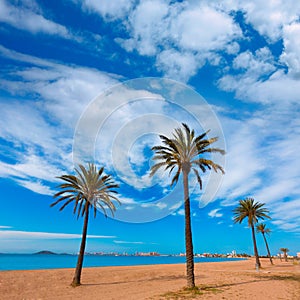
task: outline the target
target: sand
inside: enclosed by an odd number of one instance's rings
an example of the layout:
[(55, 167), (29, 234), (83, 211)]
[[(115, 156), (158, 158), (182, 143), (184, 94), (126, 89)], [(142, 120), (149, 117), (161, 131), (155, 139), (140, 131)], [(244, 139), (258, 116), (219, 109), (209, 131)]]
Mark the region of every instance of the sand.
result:
[(162, 299), (249, 299), (261, 300), (265, 299), (300, 300), (300, 265), (292, 262), (281, 262), (277, 259), (273, 267), (266, 259), (262, 260), (263, 269), (257, 273), (254, 267), (254, 259), (243, 261), (208, 263), (199, 263), (195, 264), (196, 285), (201, 288), (197, 295), (180, 290), (186, 285), (185, 264), (123, 267), (112, 267), (84, 268), (82, 275), (82, 285), (75, 288), (70, 286), (74, 271), (73, 269), (38, 270), (34, 271), (0, 271), (0, 299), (120, 299), (124, 300), (141, 299), (149, 299), (153, 300)]

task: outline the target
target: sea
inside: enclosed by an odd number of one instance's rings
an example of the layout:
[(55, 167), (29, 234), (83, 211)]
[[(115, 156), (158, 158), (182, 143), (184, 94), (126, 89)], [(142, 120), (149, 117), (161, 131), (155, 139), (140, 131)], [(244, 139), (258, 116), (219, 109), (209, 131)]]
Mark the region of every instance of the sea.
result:
[[(69, 268), (75, 268), (77, 261), (77, 255), (47, 254), (0, 254), (0, 271), (11, 270), (33, 270), (46, 269)], [(93, 267), (116, 266), (131, 266), (142, 265), (165, 264), (176, 264), (185, 263), (185, 257), (179, 256), (132, 256), (86, 255), (84, 258), (84, 267)], [(218, 262), (225, 261), (242, 260), (239, 258), (217, 258), (195, 257), (195, 262)]]

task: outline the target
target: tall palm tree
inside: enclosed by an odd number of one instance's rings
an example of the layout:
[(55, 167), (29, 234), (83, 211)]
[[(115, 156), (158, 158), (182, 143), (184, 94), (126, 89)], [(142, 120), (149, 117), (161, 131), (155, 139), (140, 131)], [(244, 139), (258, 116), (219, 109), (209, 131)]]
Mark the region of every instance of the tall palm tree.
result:
[(178, 181), (180, 174), (182, 174), (184, 191), (185, 223), (185, 236), (186, 258), (187, 286), (191, 288), (195, 288), (194, 273), (194, 259), (191, 224), (190, 204), (189, 191), (189, 186), (188, 175), (192, 169), (202, 190), (202, 181), (198, 171), (199, 168), (204, 173), (206, 169), (224, 172), (223, 168), (209, 159), (203, 157), (203, 155), (207, 153), (218, 152), (224, 155), (225, 151), (217, 148), (210, 148), (210, 145), (217, 141), (218, 137), (210, 138), (206, 138), (208, 131), (198, 136), (195, 136), (195, 132), (189, 128), (186, 124), (182, 123), (183, 128), (177, 128), (171, 138), (161, 135), (160, 135), (163, 145), (161, 146), (155, 146), (151, 149), (155, 152), (153, 159), (158, 162), (152, 166), (150, 176), (153, 176), (160, 168), (164, 167), (165, 171), (169, 170), (169, 176), (175, 168), (176, 172), (172, 179), (171, 186)]
[(121, 202), (116, 198), (117, 191), (114, 189), (119, 187), (113, 180), (110, 175), (104, 175), (104, 169), (103, 167), (98, 170), (94, 164), (89, 164), (87, 169), (82, 165), (75, 169), (77, 175), (64, 175), (57, 177), (64, 181), (58, 187), (62, 190), (54, 195), (54, 197), (59, 199), (50, 205), (52, 207), (59, 203), (64, 202), (60, 209), (61, 212), (69, 203), (74, 203), (73, 213), (77, 215), (77, 220), (80, 216), (84, 217), (84, 221), (81, 244), (74, 276), (72, 283), (73, 287), (80, 285), (82, 267), (83, 263), (86, 241), (89, 216), (89, 209), (93, 210), (95, 218), (99, 207), (107, 217), (106, 210), (108, 208), (113, 215), (116, 208), (112, 200), (116, 200), (119, 204)]
[(256, 267), (259, 269), (261, 266), (257, 249), (255, 234), (254, 226), (258, 221), (258, 219), (271, 218), (268, 216), (269, 210), (263, 207), (265, 205), (264, 203), (254, 202), (254, 198), (246, 198), (244, 199), (239, 201), (239, 205), (233, 210), (234, 216), (234, 223), (242, 223), (242, 222), (247, 216), (248, 220), (248, 226), (251, 227), (252, 232), (252, 236), (254, 248), (254, 252), (256, 259)]
[(287, 258), (287, 252), (289, 252), (289, 249), (287, 248), (280, 248), (280, 251), (282, 251), (284, 255), (284, 258), (286, 262), (288, 261)]
[(271, 230), (268, 228), (266, 228), (266, 224), (261, 223), (256, 226), (256, 228), (257, 232), (262, 234), (262, 236), (263, 236), (267, 251), (268, 255), (269, 258), (272, 265), (273, 265), (273, 263), (269, 248), (266, 237), (265, 238), (265, 234), (270, 234)]

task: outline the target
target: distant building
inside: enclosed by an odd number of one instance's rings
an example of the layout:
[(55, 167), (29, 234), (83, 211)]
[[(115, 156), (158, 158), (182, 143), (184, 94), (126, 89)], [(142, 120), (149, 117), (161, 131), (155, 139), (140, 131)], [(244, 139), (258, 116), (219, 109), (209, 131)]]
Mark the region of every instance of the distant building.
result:
[(297, 257), (300, 258), (300, 252), (297, 252)]
[(149, 256), (159, 256), (161, 255), (157, 252), (151, 252), (150, 251)]

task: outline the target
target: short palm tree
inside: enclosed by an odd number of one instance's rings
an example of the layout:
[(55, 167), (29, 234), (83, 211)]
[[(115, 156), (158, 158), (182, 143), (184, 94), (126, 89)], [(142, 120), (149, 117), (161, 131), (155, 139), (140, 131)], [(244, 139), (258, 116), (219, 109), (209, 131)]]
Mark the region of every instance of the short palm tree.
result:
[(268, 215), (269, 211), (265, 208), (262, 206), (266, 205), (264, 203), (254, 202), (254, 198), (247, 198), (239, 201), (239, 205), (233, 210), (234, 216), (234, 223), (242, 223), (242, 221), (246, 218), (248, 218), (248, 226), (251, 227), (252, 232), (252, 236), (254, 248), (254, 252), (256, 259), (256, 267), (259, 269), (261, 266), (258, 253), (256, 242), (254, 226), (258, 221), (258, 219), (261, 219), (270, 218)]
[(176, 172), (172, 179), (171, 186), (178, 181), (180, 174), (183, 174), (184, 199), (185, 215), (185, 235), (186, 257), (187, 285), (191, 288), (195, 287), (194, 274), (194, 258), (192, 236), (191, 224), (190, 205), (188, 176), (192, 169), (202, 190), (202, 181), (198, 171), (199, 168), (204, 173), (206, 169), (224, 172), (223, 168), (209, 159), (202, 156), (207, 153), (218, 152), (224, 155), (225, 151), (217, 148), (211, 148), (210, 145), (217, 141), (218, 137), (210, 138), (206, 138), (208, 131), (198, 136), (195, 136), (195, 132), (183, 123), (183, 128), (177, 128), (173, 134), (172, 138), (160, 135), (163, 145), (159, 146), (155, 146), (151, 149), (156, 152), (153, 158), (157, 162), (152, 166), (150, 176), (153, 176), (163, 166), (165, 171), (169, 170), (169, 176), (175, 168)]
[(280, 248), (280, 252), (281, 250), (283, 252), (285, 261), (289, 261), (287, 259), (287, 252), (289, 252), (289, 249), (287, 248)]
[(117, 192), (114, 188), (119, 188), (110, 175), (104, 175), (104, 169), (103, 167), (98, 170), (94, 164), (89, 164), (87, 169), (82, 165), (75, 169), (77, 175), (64, 175), (57, 177), (64, 181), (58, 187), (62, 190), (54, 195), (54, 197), (59, 199), (50, 205), (52, 207), (59, 203), (64, 202), (60, 209), (61, 212), (69, 203), (74, 203), (73, 213), (77, 214), (77, 218), (84, 215), (84, 220), (81, 244), (74, 277), (72, 282), (72, 286), (77, 286), (81, 284), (81, 274), (86, 243), (89, 214), (90, 208), (94, 213), (95, 218), (98, 208), (102, 210), (105, 216), (107, 216), (106, 211), (107, 207), (112, 213), (116, 210), (116, 208), (112, 200), (115, 200), (120, 203), (116, 196)]
[(266, 247), (269, 259), (270, 259), (271, 264), (273, 264), (272, 258), (270, 252), (269, 248), (265, 234), (267, 234), (267, 235), (271, 233), (271, 230), (268, 228), (266, 228), (266, 224), (261, 223), (256, 226), (256, 228), (257, 232), (262, 234)]

